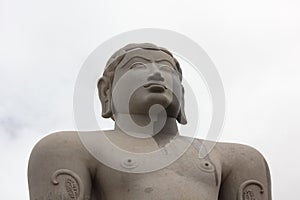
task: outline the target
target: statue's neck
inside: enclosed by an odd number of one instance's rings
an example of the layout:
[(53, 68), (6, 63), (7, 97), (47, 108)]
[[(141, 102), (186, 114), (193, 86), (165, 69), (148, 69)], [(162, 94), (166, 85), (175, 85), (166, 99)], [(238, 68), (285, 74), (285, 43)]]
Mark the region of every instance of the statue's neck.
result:
[(178, 129), (176, 121), (176, 118), (159, 116), (159, 115), (155, 117), (155, 119), (150, 120), (149, 116), (142, 115), (117, 114), (119, 115), (114, 116), (115, 122), (115, 130), (134, 137), (141, 138), (147, 138), (152, 137), (160, 147), (170, 142), (174, 137), (178, 135)]

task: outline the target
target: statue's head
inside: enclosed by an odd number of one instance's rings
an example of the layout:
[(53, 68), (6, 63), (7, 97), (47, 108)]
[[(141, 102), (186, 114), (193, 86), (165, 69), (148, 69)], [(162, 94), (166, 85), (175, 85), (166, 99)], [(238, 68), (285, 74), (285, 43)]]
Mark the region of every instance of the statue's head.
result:
[[(118, 113), (139, 115), (148, 114), (151, 106), (155, 104), (161, 104), (165, 109), (168, 117), (176, 118), (179, 123), (183, 124), (187, 123), (184, 110), (184, 89), (181, 83), (182, 79), (182, 72), (178, 61), (173, 57), (172, 53), (165, 49), (149, 43), (142, 43), (140, 44), (129, 44), (114, 53), (108, 61), (105, 68), (103, 75), (98, 82), (98, 89), (99, 95), (102, 105), (102, 116), (105, 118), (110, 118), (114, 119), (113, 113)], [(116, 105), (112, 97), (112, 93), (120, 80), (126, 73), (127, 80), (140, 80), (138, 81), (130, 81), (122, 84), (122, 89), (114, 99), (120, 99), (121, 103), (127, 94), (129, 95), (127, 90), (134, 89), (134, 92), (127, 98), (130, 98), (129, 105), (121, 104)], [(142, 83), (144, 84), (136, 85), (138, 83)], [(130, 113), (126, 113), (129, 109)]]

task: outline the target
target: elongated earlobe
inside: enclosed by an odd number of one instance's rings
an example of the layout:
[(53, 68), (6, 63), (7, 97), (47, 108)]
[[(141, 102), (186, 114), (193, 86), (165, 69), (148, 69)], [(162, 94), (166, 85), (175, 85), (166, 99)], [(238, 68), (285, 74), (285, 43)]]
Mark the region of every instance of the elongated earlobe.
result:
[(182, 95), (180, 110), (178, 115), (177, 118), (176, 118), (179, 123), (185, 125), (183, 124), (187, 124), (187, 121), (184, 109), (184, 89), (182, 85), (182, 93), (181, 97)]
[(177, 120), (179, 123), (185, 125), (183, 124), (187, 124), (187, 121), (184, 110), (182, 109), (184, 109), (183, 106), (182, 106), (179, 113), (177, 117)]
[(111, 85), (110, 80), (106, 77), (101, 77), (98, 82), (98, 92), (99, 98), (101, 102), (102, 106), (102, 117), (107, 118), (108, 118), (112, 117), (111, 100)]

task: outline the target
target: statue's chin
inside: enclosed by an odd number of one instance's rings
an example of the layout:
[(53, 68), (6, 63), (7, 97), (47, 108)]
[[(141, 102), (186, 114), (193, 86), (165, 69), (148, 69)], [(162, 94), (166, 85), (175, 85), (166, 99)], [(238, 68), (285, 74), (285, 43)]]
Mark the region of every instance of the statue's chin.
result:
[(149, 112), (152, 106), (159, 105), (164, 109), (167, 110), (167, 109), (172, 103), (172, 97), (171, 99), (168, 95), (162, 94), (154, 94), (150, 93), (152, 94), (147, 94), (141, 97), (139, 101), (135, 101), (135, 100), (136, 99), (132, 98), (129, 105), (129, 110), (131, 114), (144, 115), (148, 115)]
[(118, 113), (129, 114), (133, 116), (144, 116), (149, 116), (149, 112), (153, 106), (160, 105), (164, 112), (166, 112), (168, 116), (172, 116), (176, 118), (180, 109), (180, 105), (179, 103), (171, 91), (161, 86), (152, 85), (146, 88), (142, 87), (136, 90), (131, 96), (128, 103), (119, 101), (119, 103), (113, 106), (114, 113)]

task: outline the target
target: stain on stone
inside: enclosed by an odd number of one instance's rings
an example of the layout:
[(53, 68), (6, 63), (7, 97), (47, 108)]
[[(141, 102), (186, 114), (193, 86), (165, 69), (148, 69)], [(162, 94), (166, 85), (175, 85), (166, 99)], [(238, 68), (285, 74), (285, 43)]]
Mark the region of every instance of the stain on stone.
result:
[(154, 190), (153, 189), (152, 187), (148, 187), (144, 189), (144, 192), (149, 193), (150, 193)]

